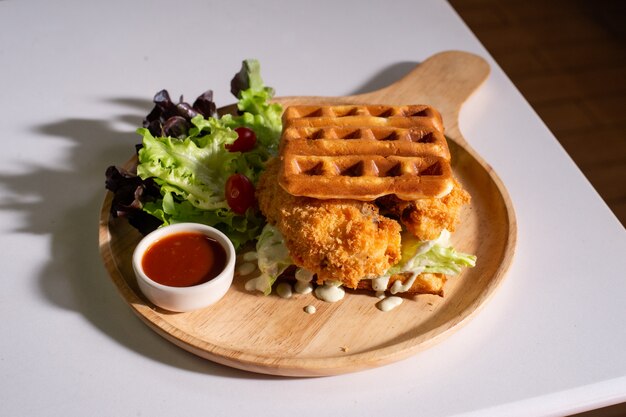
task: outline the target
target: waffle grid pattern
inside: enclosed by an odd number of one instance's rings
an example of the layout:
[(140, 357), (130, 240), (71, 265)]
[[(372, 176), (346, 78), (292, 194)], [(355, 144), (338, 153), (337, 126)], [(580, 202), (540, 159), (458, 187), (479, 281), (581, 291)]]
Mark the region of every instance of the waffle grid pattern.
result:
[(388, 194), (396, 194), (400, 199), (411, 200), (427, 197), (439, 197), (448, 193), (452, 187), (449, 150), (441, 128), (441, 117), (432, 107), (420, 106), (294, 106), (287, 108), (283, 116), (284, 128), (280, 148), (281, 165), (280, 184), (288, 192), (294, 195), (324, 199), (345, 198), (369, 201)]

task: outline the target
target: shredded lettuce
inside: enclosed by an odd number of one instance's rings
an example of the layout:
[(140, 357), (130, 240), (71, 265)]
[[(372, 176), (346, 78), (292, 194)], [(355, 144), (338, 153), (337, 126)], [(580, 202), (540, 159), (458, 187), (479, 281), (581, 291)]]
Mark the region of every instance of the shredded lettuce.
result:
[(256, 289), (267, 295), (271, 294), (272, 286), (280, 274), (284, 272), (293, 262), (285, 245), (283, 237), (278, 229), (268, 223), (263, 229), (258, 239), (256, 247), (258, 256), (258, 266), (262, 276), (256, 278)]
[[(421, 241), (408, 233), (402, 235), (402, 256), (400, 262), (388, 270), (385, 276), (409, 272), (416, 276), (422, 273), (440, 273), (448, 275), (458, 275), (464, 267), (474, 267), (476, 262), (476, 256), (456, 251), (450, 245), (450, 233), (445, 229), (438, 239), (430, 241)], [(283, 236), (275, 226), (266, 224), (259, 237), (256, 248), (258, 256), (258, 263), (261, 274), (256, 280), (255, 289), (267, 295), (271, 293), (272, 287), (279, 275), (285, 271), (293, 262), (285, 245)]]
[(450, 232), (445, 229), (437, 239), (430, 241), (420, 241), (408, 233), (403, 234), (402, 239), (402, 250), (400, 262), (396, 265), (389, 269), (388, 274), (391, 275), (406, 272), (411, 272), (415, 274), (428, 273), (440, 273), (448, 275), (456, 275), (460, 273), (463, 267), (474, 267), (476, 263), (476, 256), (456, 251), (455, 249), (450, 246)]
[[(244, 215), (235, 214), (229, 207), (225, 197), (225, 185), (228, 178), (235, 173), (244, 174), (255, 186), (268, 158), (276, 154), (282, 127), (281, 121), (282, 107), (278, 104), (268, 103), (274, 93), (272, 89), (264, 86), (260, 74), (260, 67), (256, 60), (246, 60), (238, 76), (248, 76), (247, 88), (238, 92), (240, 116), (227, 115), (217, 118), (198, 114), (191, 118), (190, 127), (185, 135), (177, 137), (159, 137), (146, 128), (136, 130), (143, 138), (142, 146), (138, 153), (137, 175), (143, 179), (152, 178), (159, 187), (162, 198), (144, 204), (143, 210), (161, 220), (164, 225), (188, 221), (208, 224), (222, 230), (232, 241), (236, 248), (257, 237), (265, 222), (264, 218), (251, 207)], [(226, 147), (238, 138), (234, 129), (243, 125), (253, 130), (257, 137), (257, 144), (252, 150), (244, 152), (230, 152)]]

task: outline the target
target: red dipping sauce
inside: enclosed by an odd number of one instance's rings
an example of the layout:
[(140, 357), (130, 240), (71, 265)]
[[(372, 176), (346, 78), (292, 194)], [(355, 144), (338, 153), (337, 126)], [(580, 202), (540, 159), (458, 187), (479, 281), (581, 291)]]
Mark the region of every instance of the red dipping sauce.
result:
[(149, 278), (160, 284), (173, 287), (189, 287), (207, 282), (214, 278), (222, 272), (226, 264), (226, 251), (217, 241), (201, 233), (193, 232), (181, 232), (160, 239), (153, 243), (146, 251), (141, 261), (144, 272)]

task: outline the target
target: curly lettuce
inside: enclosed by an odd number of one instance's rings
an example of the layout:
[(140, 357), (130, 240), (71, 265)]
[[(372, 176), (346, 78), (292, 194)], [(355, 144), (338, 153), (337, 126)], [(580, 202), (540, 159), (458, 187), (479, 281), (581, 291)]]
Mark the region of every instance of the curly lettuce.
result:
[[(152, 179), (160, 188), (161, 198), (143, 203), (143, 210), (160, 220), (163, 225), (184, 222), (196, 222), (208, 224), (222, 230), (232, 241), (236, 248), (257, 238), (265, 222), (264, 218), (251, 207), (241, 216), (230, 210), (225, 197), (225, 185), (228, 178), (235, 173), (244, 174), (255, 185), (265, 166), (266, 161), (276, 153), (282, 127), (281, 120), (282, 106), (268, 102), (273, 96), (273, 89), (264, 86), (260, 76), (260, 67), (256, 60), (246, 60), (242, 69), (250, 81), (246, 89), (238, 91), (239, 116), (225, 115), (221, 119), (194, 112), (189, 122), (189, 127), (184, 134), (175, 137), (153, 134), (164, 130), (141, 128), (136, 131), (144, 138), (138, 156), (137, 175), (143, 179)], [(242, 126), (252, 129), (257, 137), (256, 147), (245, 152), (230, 152), (226, 147), (237, 139), (236, 128)]]
[(270, 102), (274, 95), (274, 90), (270, 87), (265, 86), (260, 75), (260, 65), (257, 60), (247, 60), (243, 62), (241, 71), (237, 73), (231, 82), (231, 91), (238, 99), (237, 107), (239, 111), (239, 116), (224, 115), (221, 120), (225, 126), (232, 128), (243, 126), (251, 129), (256, 133), (259, 144), (271, 153), (276, 153), (282, 129), (282, 108), (280, 104)]

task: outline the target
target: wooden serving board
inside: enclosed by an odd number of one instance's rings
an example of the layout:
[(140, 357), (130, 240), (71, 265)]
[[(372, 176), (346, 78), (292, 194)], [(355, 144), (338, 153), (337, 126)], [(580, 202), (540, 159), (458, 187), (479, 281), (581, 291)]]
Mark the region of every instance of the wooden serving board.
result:
[[(223, 299), (211, 307), (189, 313), (171, 313), (154, 307), (142, 295), (137, 286), (131, 264), (132, 252), (141, 236), (123, 220), (109, 217), (111, 194), (107, 192), (101, 212), (99, 227), (100, 251), (113, 282), (135, 313), (157, 333), (180, 347), (209, 360), (248, 371), (286, 376), (320, 376), (351, 372), (382, 365), (408, 357), (449, 335), (476, 312), (494, 292), (503, 279), (513, 256), (516, 239), (516, 225), (513, 207), (504, 186), (490, 167), (468, 145), (458, 129), (458, 115), (462, 104), (488, 76), (489, 66), (482, 58), (465, 52), (449, 51), (432, 56), (399, 81), (383, 89), (366, 94), (342, 97), (284, 97), (276, 100), (284, 104), (337, 104), (342, 103), (431, 104), (442, 113), (452, 155), (454, 172), (472, 196), (472, 205), (463, 212), (461, 225), (452, 238), (457, 250), (476, 254), (478, 259), (476, 267), (448, 280), (444, 297), (425, 295), (407, 297), (400, 306), (388, 313), (376, 309), (377, 298), (362, 292), (348, 292), (342, 302), (326, 303), (310, 295), (295, 295), (290, 299), (247, 292), (243, 287), (248, 277), (236, 276), (232, 287)], [(302, 309), (313, 304), (317, 309), (316, 314), (307, 314)]]

